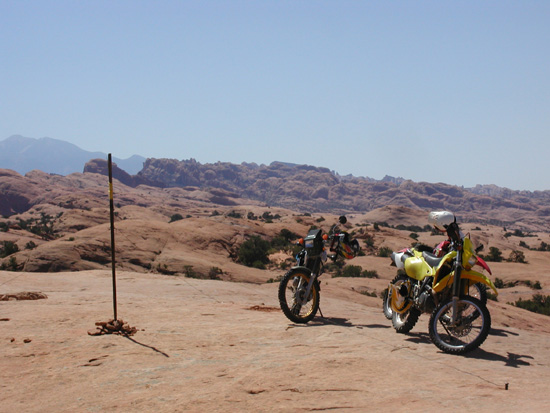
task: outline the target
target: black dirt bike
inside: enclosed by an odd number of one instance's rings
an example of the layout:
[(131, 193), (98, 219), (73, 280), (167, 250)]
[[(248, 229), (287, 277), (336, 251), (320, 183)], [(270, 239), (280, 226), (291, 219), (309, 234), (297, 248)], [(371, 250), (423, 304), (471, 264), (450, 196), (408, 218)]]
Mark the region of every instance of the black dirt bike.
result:
[[(319, 278), (324, 270), (324, 263), (329, 259), (335, 261), (340, 257), (347, 259), (355, 258), (360, 249), (357, 239), (351, 240), (347, 232), (338, 230), (338, 225), (334, 225), (329, 234), (323, 234), (321, 229), (310, 230), (306, 237), (298, 242), (303, 248), (296, 256), (297, 265), (293, 267), (285, 274), (280, 282), (278, 294), (281, 309), (287, 318), (296, 323), (306, 323), (312, 320), (319, 309), (320, 297), (320, 287)], [(342, 215), (339, 219), (340, 224), (344, 225), (348, 219)], [(327, 253), (326, 245), (331, 253)]]

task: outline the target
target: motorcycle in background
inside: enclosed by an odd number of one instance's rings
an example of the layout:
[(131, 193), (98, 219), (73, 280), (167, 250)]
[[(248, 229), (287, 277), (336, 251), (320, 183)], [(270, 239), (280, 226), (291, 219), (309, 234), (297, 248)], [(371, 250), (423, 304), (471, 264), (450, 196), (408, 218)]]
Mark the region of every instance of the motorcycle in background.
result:
[[(356, 239), (352, 240), (347, 232), (339, 230), (338, 226), (334, 225), (328, 234), (323, 234), (321, 229), (311, 229), (304, 239), (300, 239), (299, 244), (303, 247), (296, 257), (297, 263), (283, 277), (279, 285), (278, 296), (281, 309), (287, 318), (296, 323), (306, 323), (312, 320), (319, 309), (320, 297), (320, 287), (319, 278), (324, 270), (324, 263), (329, 259), (335, 261), (340, 257), (347, 259), (353, 259), (361, 249)], [(342, 215), (339, 219), (340, 224), (344, 225), (348, 219)]]

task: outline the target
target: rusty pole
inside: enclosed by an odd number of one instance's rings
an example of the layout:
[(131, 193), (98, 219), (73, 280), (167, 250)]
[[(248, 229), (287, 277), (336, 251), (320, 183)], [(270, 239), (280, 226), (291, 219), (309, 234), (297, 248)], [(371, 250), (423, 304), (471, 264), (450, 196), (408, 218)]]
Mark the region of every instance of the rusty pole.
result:
[(112, 170), (112, 158), (110, 152), (108, 156), (109, 188), (110, 212), (111, 247), (112, 271), (113, 298), (114, 318), (115, 322), (118, 320), (117, 315), (117, 308), (116, 285), (115, 256), (115, 244), (114, 221), (114, 210), (113, 193)]

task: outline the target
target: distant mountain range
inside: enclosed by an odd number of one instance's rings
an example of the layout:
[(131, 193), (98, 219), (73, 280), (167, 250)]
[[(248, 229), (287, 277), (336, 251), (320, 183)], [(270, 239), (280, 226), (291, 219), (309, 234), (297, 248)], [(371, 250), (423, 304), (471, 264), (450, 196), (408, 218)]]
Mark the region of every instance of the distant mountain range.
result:
[[(100, 152), (92, 152), (86, 151), (71, 143), (46, 137), (38, 139), (24, 137), (19, 135), (14, 135), (0, 142), (0, 168), (13, 170), (21, 174), (25, 174), (32, 170), (40, 170), (44, 172), (65, 175), (76, 172), (82, 172), (85, 164), (91, 159), (100, 158), (107, 159), (107, 154)], [(145, 158), (141, 156), (135, 155), (127, 159), (121, 159), (113, 157), (113, 161), (122, 169), (131, 174), (136, 174), (142, 169)]]
[[(125, 160), (115, 159), (114, 177), (127, 186), (136, 187), (142, 184), (159, 188), (181, 187), (188, 189), (198, 188), (208, 192), (224, 191), (234, 198), (248, 199), (261, 202), (266, 205), (284, 207), (292, 210), (309, 212), (356, 213), (366, 212), (388, 205), (394, 205), (425, 210), (447, 209), (456, 213), (462, 221), (480, 222), (534, 229), (547, 228), (550, 223), (550, 191), (518, 191), (491, 185), (478, 185), (472, 189), (439, 183), (418, 182), (387, 176), (380, 180), (365, 177), (341, 176), (328, 168), (279, 162), (263, 165), (252, 163), (233, 164), (224, 162), (202, 164), (193, 159), (186, 160), (145, 158), (138, 156)], [(69, 143), (49, 138), (35, 139), (13, 136), (0, 143), (0, 169), (11, 169), (22, 174), (35, 169), (45, 172), (66, 175), (77, 172), (107, 175), (106, 155), (99, 152), (87, 152)], [(222, 196), (219, 203), (227, 206)], [(20, 209), (9, 206), (7, 211)], [(17, 192), (9, 196), (19, 196)]]

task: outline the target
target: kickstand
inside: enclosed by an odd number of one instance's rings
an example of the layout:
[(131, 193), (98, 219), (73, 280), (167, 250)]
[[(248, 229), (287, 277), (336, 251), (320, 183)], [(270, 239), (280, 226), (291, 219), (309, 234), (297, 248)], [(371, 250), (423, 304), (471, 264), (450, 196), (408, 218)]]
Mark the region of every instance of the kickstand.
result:
[(324, 316), (319, 306), (319, 312), (322, 318), (324, 318)]

